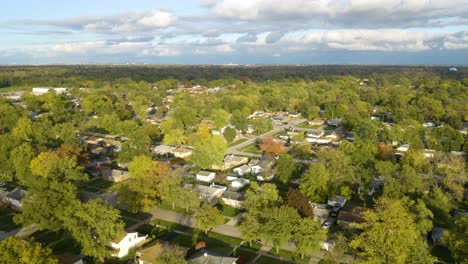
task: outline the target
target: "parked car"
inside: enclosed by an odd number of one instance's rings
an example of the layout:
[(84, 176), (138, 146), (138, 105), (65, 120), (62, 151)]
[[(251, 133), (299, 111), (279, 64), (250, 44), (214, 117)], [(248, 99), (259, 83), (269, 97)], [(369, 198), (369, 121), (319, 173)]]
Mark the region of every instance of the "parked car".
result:
[(336, 218), (330, 218), (322, 224), (322, 226), (324, 229), (328, 229), (333, 225), (336, 220)]
[(333, 206), (333, 207), (329, 215), (332, 217), (337, 217), (338, 214), (341, 208), (341, 206), (340, 205), (337, 205)]

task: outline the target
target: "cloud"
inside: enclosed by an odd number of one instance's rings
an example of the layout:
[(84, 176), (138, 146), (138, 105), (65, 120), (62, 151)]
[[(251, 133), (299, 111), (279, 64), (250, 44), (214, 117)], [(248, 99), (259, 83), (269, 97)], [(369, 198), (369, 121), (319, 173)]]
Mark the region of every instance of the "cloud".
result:
[(344, 1), (327, 0), (221, 0), (211, 6), (211, 12), (219, 17), (232, 19), (264, 21), (293, 20), (314, 21), (316, 25), (329, 26), (363, 27), (375, 27), (395, 25), (396, 26), (413, 26), (417, 25), (423, 27), (427, 21), (442, 18), (457, 18), (466, 19), (468, 16), (468, 1), (464, 0), (351, 0)]
[(284, 33), (280, 32), (270, 32), (266, 37), (265, 39), (266, 43), (271, 44), (276, 42), (280, 40), (284, 35)]
[(251, 42), (255, 42), (258, 38), (256, 34), (250, 33), (248, 33), (244, 35), (239, 37), (240, 38), (237, 38), (236, 42), (238, 43)]

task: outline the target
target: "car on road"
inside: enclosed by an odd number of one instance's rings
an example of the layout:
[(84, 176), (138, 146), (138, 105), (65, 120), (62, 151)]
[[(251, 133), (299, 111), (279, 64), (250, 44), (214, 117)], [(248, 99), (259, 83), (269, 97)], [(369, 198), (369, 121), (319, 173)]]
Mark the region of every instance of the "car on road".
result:
[(338, 214), (341, 208), (341, 206), (340, 205), (337, 205), (333, 206), (333, 207), (329, 215), (332, 217), (337, 217)]
[(330, 218), (322, 224), (322, 226), (324, 229), (328, 229), (333, 225), (336, 220), (336, 218)]

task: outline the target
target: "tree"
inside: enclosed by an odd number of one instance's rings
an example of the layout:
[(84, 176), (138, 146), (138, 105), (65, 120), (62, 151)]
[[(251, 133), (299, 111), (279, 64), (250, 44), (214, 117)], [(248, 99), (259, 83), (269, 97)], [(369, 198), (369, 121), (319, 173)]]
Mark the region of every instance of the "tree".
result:
[(343, 234), (338, 234), (336, 238), (333, 241), (333, 247), (326, 252), (324, 256), (324, 261), (329, 261), (325, 263), (344, 263), (347, 256), (346, 254), (349, 250), (349, 246), (348, 242), (346, 238)]
[(76, 205), (78, 200), (77, 193), (77, 189), (75, 185), (69, 182), (59, 182), (55, 180), (50, 181), (43, 179), (44, 183), (40, 185), (40, 187), (29, 188), (27, 195), (22, 201), (22, 211), (14, 217), (14, 221), (25, 226), (33, 224), (38, 224), (40, 229), (44, 229), (56, 231), (62, 228), (64, 219), (63, 213), (71, 206)]
[(69, 206), (65, 213), (66, 217), (64, 223), (64, 228), (71, 233), (73, 237), (81, 246), (81, 250), (83, 254), (97, 258), (101, 260), (111, 255), (112, 252), (109, 245), (115, 238), (123, 234), (124, 230), (124, 224), (120, 216), (120, 211), (105, 204), (99, 199), (96, 200), (92, 200), (87, 203), (79, 203), (75, 206)]
[(184, 248), (180, 246), (173, 244), (164, 244), (161, 249), (161, 254), (157, 258), (154, 263), (157, 264), (184, 264), (188, 263), (185, 259), (186, 253), (187, 255), (187, 250)]
[(8, 264), (29, 264), (33, 263), (38, 264), (54, 264), (59, 262), (52, 253), (51, 249), (46, 247), (42, 247), (41, 244), (30, 240), (24, 240), (18, 237), (11, 236), (0, 242), (0, 257), (1, 263)]
[(421, 235), (424, 236), (433, 228), (433, 214), (426, 206), (423, 200), (419, 199), (415, 201), (410, 199), (409, 197), (404, 197), (402, 200), (403, 205), (405, 206), (408, 211), (412, 216), (417, 226), (417, 228)]
[(222, 109), (217, 109), (213, 110), (211, 117), (214, 123), (215, 128), (220, 129), (225, 126), (229, 124), (230, 117), (229, 113), (225, 111)]
[(21, 140), (31, 140), (34, 134), (33, 129), (33, 123), (29, 118), (25, 117), (21, 117), (17, 122), (15, 127), (14, 127), (12, 131), (12, 135)]
[(444, 239), (447, 241), (450, 252), (451, 251), (452, 255), (457, 262), (464, 264), (468, 263), (468, 243), (467, 239), (468, 235), (468, 217), (461, 217), (455, 221), (454, 228), (447, 233), (449, 234), (444, 235)]
[(241, 111), (236, 109), (232, 113), (231, 119), (230, 119), (232, 124), (239, 130), (244, 131), (247, 129), (248, 123), (247, 115), (243, 114)]
[(330, 176), (327, 170), (323, 164), (317, 163), (319, 164), (311, 164), (308, 171), (303, 176), (299, 187), (302, 193), (309, 197), (312, 201), (317, 202), (324, 201), (329, 193)]
[(131, 176), (130, 179), (122, 183), (119, 187), (119, 194), (117, 198), (119, 204), (128, 206), (131, 212), (147, 211), (152, 209), (158, 205), (162, 198), (162, 191), (160, 185), (164, 178), (171, 174), (171, 168), (166, 164), (153, 161), (149, 158), (144, 156), (140, 156), (135, 158), (130, 167), (129, 175)]
[(243, 239), (249, 242), (250, 246), (252, 246), (252, 241), (256, 241), (257, 239), (261, 238), (262, 234), (261, 230), (262, 226), (263, 225), (259, 222), (259, 218), (254, 212), (248, 211), (249, 212), (245, 212), (242, 216), (242, 221), (239, 226), (239, 230), (241, 231)]
[(232, 143), (236, 137), (237, 132), (234, 128), (230, 127), (226, 127), (223, 134), (225, 138), (228, 143)]
[(201, 140), (195, 143), (193, 147), (193, 152), (191, 157), (191, 161), (199, 167), (206, 169), (210, 168), (214, 165), (218, 166), (222, 164), (223, 159), (227, 149), (227, 144), (225, 140), (220, 136), (210, 136), (207, 140), (203, 141)]
[(31, 170), (29, 165), (33, 159), (35, 155), (35, 151), (29, 143), (25, 142), (17, 147), (11, 151), (11, 160), (14, 166), (16, 173), (16, 177), (22, 185), (29, 185), (31, 180)]
[(279, 139), (275, 138), (271, 137), (273, 136), (268, 136), (263, 139), (260, 145), (260, 149), (266, 152), (277, 155), (278, 154), (285, 153), (288, 151), (287, 150), (283, 141)]
[(261, 228), (262, 232), (262, 237), (268, 242), (272, 243), (276, 249), (277, 254), (279, 251), (279, 247), (286, 243), (293, 238), (293, 231), (299, 222), (300, 216), (294, 208), (287, 206), (283, 206), (278, 208), (276, 207), (272, 208), (271, 213), (269, 217), (263, 224)]
[(300, 219), (295, 229), (293, 236), (294, 241), (296, 241), (296, 251), (301, 254), (301, 258), (303, 259), (305, 254), (310, 254), (320, 250), (321, 243), (327, 238), (327, 234), (326, 230), (321, 227), (320, 223), (310, 218), (304, 218)]
[(266, 118), (258, 118), (258, 117), (250, 120), (250, 124), (253, 126), (255, 135), (260, 135), (269, 131), (273, 129), (273, 126), (271, 120)]
[(288, 183), (296, 169), (296, 165), (294, 160), (290, 155), (286, 153), (279, 156), (278, 161), (276, 167), (276, 173), (277, 175), (279, 180), (284, 183)]
[(184, 135), (184, 131), (180, 129), (174, 129), (164, 134), (163, 143), (167, 145), (175, 145), (175, 146), (183, 144), (186, 140)]
[(386, 198), (380, 198), (377, 202), (374, 210), (366, 211), (363, 215), (364, 222), (359, 224), (355, 224), (355, 227), (364, 231), (353, 239), (349, 245), (354, 248), (359, 250), (364, 263), (415, 263), (420, 261), (412, 259), (412, 254), (415, 249), (426, 251), (424, 252), (418, 252), (424, 256), (430, 255), (426, 247), (421, 248), (422, 238), (419, 233), (413, 219), (403, 206), (400, 201)]
[(224, 217), (219, 210), (215, 207), (213, 207), (208, 204), (204, 203), (197, 211), (195, 215), (195, 224), (196, 226), (207, 234), (210, 229), (216, 226), (224, 223)]
[(278, 192), (276, 185), (270, 183), (266, 183), (261, 186), (259, 186), (257, 182), (252, 182), (249, 189), (246, 192), (246, 199), (244, 205), (247, 210), (251, 212), (260, 212), (265, 209), (269, 209), (276, 206), (281, 202), (281, 198)]
[(287, 193), (286, 194), (286, 205), (288, 205), (296, 209), (302, 217), (313, 217), (313, 210), (309, 203), (307, 196), (303, 194), (303, 193), (296, 189), (289, 189)]

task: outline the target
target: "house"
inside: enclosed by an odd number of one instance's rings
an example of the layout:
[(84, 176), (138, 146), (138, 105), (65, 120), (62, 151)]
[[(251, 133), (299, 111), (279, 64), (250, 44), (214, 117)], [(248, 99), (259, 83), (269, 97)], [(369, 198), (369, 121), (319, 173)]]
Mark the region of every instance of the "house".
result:
[(214, 172), (205, 171), (201, 171), (196, 174), (196, 179), (200, 181), (208, 182), (212, 182), (214, 179), (216, 175)]
[(239, 167), (233, 169), (233, 172), (240, 176), (242, 176), (251, 172), (251, 167), (247, 165), (243, 165)]
[(129, 178), (129, 176), (128, 172), (123, 170), (117, 169), (114, 169), (110, 170), (105, 170), (103, 173), (103, 179), (114, 182), (120, 182), (125, 180)]
[(340, 227), (345, 228), (353, 228), (352, 224), (360, 223), (364, 222), (364, 218), (363, 220), (362, 215), (365, 211), (369, 210), (367, 208), (358, 206), (355, 206), (348, 204), (343, 207), (342, 208), (337, 217), (337, 223)]
[(402, 152), (407, 152), (410, 146), (409, 144), (404, 144), (400, 145), (397, 149), (397, 151)]
[(298, 112), (291, 112), (287, 115), (289, 115), (289, 117), (297, 118), (300, 117), (301, 114)]
[(167, 145), (159, 145), (152, 148), (152, 152), (158, 155), (165, 155), (173, 153), (173, 152), (175, 148)]
[(308, 121), (308, 124), (312, 126), (321, 126), (325, 123), (325, 119), (321, 118), (315, 118), (315, 119)]
[(449, 70), (451, 72), (456, 72), (459, 70), (455, 67), (450, 67)]
[(219, 200), (227, 189), (227, 187), (225, 186), (215, 185), (213, 184), (209, 186), (199, 185), (195, 185), (195, 189), (194, 187), (195, 192), (199, 195), (200, 200), (209, 204), (213, 206), (218, 203)]
[(55, 91), (58, 94), (64, 93), (68, 91), (70, 89), (66, 88), (60, 88), (42, 87), (34, 87), (36, 88), (32, 88), (32, 93), (35, 95), (41, 95), (45, 94), (51, 90)]
[(224, 160), (221, 166), (219, 166), (213, 165), (212, 168), (217, 170), (220, 169), (224, 170), (232, 168), (246, 163), (249, 161), (248, 158), (244, 157), (241, 157), (233, 155), (228, 155), (226, 156), (225, 156)]
[(334, 126), (336, 127), (340, 126), (341, 123), (340, 119), (336, 118), (332, 119), (327, 119), (326, 124), (330, 126)]
[(225, 204), (235, 208), (242, 208), (243, 206), (243, 202), (244, 202), (246, 198), (245, 193), (230, 191), (225, 191), (222, 196), (222, 200)]
[(309, 143), (314, 143), (320, 145), (328, 144), (332, 141), (329, 139), (315, 138), (311, 138), (307, 137), (306, 140)]
[(143, 236), (139, 236), (138, 232), (131, 232), (129, 233), (125, 232), (121, 232), (123, 233), (118, 236), (111, 242), (110, 246), (114, 249), (112, 255), (114, 257), (121, 258), (127, 255), (128, 254), (130, 249), (142, 244), (146, 240), (147, 236), (147, 235)]
[(334, 207), (335, 205), (339, 205), (342, 209), (346, 203), (346, 197), (337, 195), (337, 196), (334, 197), (330, 199), (329, 198), (327, 204), (330, 206)]
[(236, 264), (236, 263), (238, 259), (233, 257), (226, 256), (215, 252), (213, 252), (205, 248), (202, 248), (194, 253), (189, 259), (188, 262), (190, 264)]
[(185, 148), (181, 147), (179, 148), (175, 148), (173, 154), (175, 157), (180, 158), (186, 158), (192, 155), (192, 150), (188, 148)]
[(83, 261), (84, 256), (78, 255), (68, 253), (64, 253), (58, 257), (58, 263), (61, 264), (81, 264), (85, 263)]
[(231, 181), (231, 187), (239, 189), (249, 184), (250, 182), (250, 180), (243, 178), (238, 178)]
[(325, 137), (327, 139), (334, 140), (338, 139), (338, 135), (334, 132), (330, 133), (327, 133)]
[(433, 158), (435, 153), (435, 150), (429, 149), (425, 149), (424, 152), (425, 157), (428, 158)]
[(257, 175), (262, 173), (263, 172), (263, 168), (259, 165), (255, 165), (250, 168), (250, 173), (254, 175)]
[(22, 204), (21, 200), (26, 196), (27, 192), (28, 191), (19, 188), (15, 188), (13, 191), (9, 192), (6, 196), (6, 200), (12, 204), (13, 208), (21, 210), (22, 206)]
[(307, 133), (307, 137), (310, 138), (315, 138), (317, 139), (322, 137), (323, 135), (324, 137), (324, 131), (322, 130), (312, 130), (314, 131), (310, 131)]

